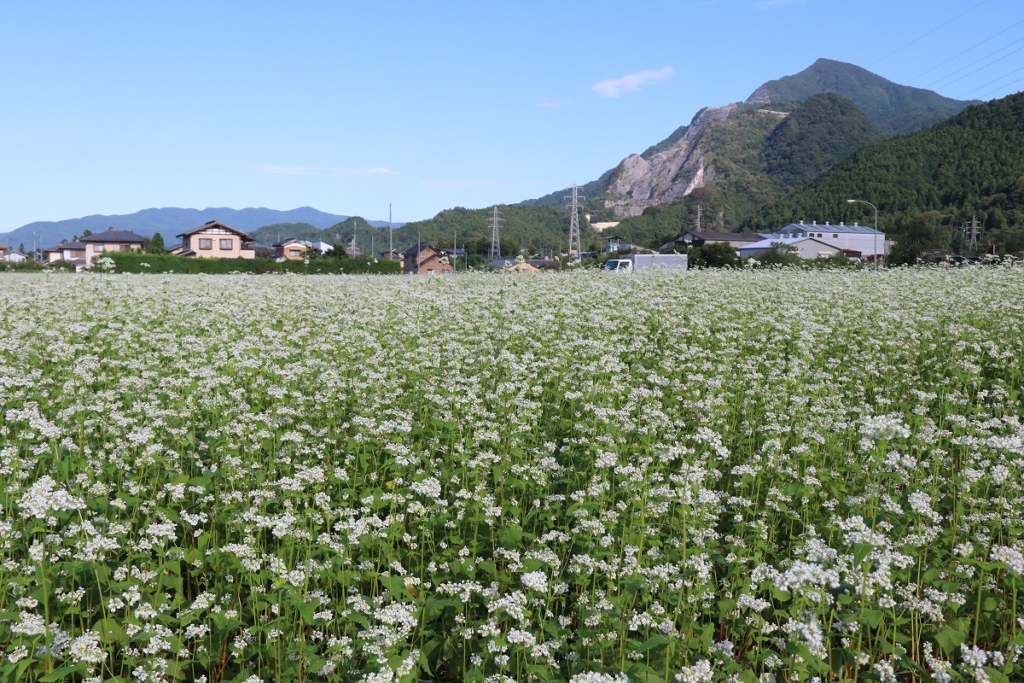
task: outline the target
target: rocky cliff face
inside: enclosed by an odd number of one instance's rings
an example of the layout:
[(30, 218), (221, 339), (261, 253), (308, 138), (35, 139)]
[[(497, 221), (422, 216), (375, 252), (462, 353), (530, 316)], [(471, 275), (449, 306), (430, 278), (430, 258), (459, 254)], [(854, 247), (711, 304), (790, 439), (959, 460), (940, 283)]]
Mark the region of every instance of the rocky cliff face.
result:
[(640, 215), (646, 208), (679, 199), (712, 181), (715, 176), (715, 166), (705, 158), (705, 139), (708, 128), (713, 122), (727, 119), (739, 105), (731, 104), (723, 107), (709, 107), (699, 111), (683, 136), (668, 147), (646, 157), (635, 154), (624, 159), (615, 170), (606, 192), (614, 197), (605, 199), (605, 205), (621, 218)]

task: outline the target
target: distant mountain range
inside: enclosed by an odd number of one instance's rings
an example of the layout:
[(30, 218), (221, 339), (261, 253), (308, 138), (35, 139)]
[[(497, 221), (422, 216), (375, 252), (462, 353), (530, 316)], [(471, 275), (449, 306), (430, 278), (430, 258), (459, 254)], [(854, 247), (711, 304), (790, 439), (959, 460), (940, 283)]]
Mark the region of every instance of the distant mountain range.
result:
[[(148, 209), (125, 215), (95, 215), (53, 222), (43, 221), (30, 223), (8, 233), (0, 233), (0, 243), (16, 246), (23, 244), (30, 249), (34, 236), (44, 249), (81, 234), (86, 230), (96, 233), (112, 227), (131, 231), (144, 237), (150, 237), (158, 231), (167, 244), (174, 243), (176, 235), (211, 220), (217, 220), (232, 227), (248, 232), (273, 224), (303, 223), (322, 229), (344, 222), (349, 216), (330, 214), (311, 207), (302, 207), (286, 211), (263, 208), (245, 208), (239, 210), (228, 208), (184, 209), (171, 207)], [(387, 221), (367, 221), (376, 227), (386, 227)]]
[[(976, 102), (951, 100), (931, 91), (896, 84), (857, 66), (821, 58), (803, 72), (763, 84), (743, 102), (701, 109), (692, 121), (642, 153), (630, 155), (616, 166), (582, 188), (592, 220), (618, 220), (643, 214), (645, 210), (681, 200), (699, 189), (737, 179), (736, 169), (742, 169), (743, 182), (754, 186), (752, 193), (740, 188), (743, 206), (733, 206), (723, 219), (733, 227), (748, 217), (753, 210), (792, 189), (794, 179), (809, 180), (806, 174), (790, 166), (778, 177), (780, 156), (772, 168), (765, 161), (766, 143), (777, 127), (787, 126), (786, 117), (815, 95), (833, 94), (851, 102), (881, 133), (908, 134), (946, 119)], [(851, 146), (848, 131), (836, 117), (851, 117), (851, 108), (836, 100), (829, 106), (819, 107), (821, 115), (835, 119), (830, 124), (819, 116), (806, 118), (809, 124), (825, 123), (814, 136), (827, 153), (814, 161), (817, 174), (856, 151), (858, 145)], [(521, 206), (562, 207), (567, 190), (562, 189), (540, 198), (521, 202)], [(859, 121), (860, 145), (877, 141), (877, 135), (867, 133)], [(849, 138), (836, 145), (829, 135)], [(790, 130), (787, 137), (798, 137), (798, 131)]]

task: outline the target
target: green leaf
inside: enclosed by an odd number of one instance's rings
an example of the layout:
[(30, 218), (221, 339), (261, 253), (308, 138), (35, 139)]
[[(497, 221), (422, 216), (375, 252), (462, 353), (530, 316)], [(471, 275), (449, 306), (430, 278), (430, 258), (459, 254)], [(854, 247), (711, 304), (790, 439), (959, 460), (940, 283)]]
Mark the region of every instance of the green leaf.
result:
[(860, 565), (865, 560), (874, 548), (873, 545), (865, 543), (856, 543), (853, 547), (854, 565)]
[(880, 610), (865, 610), (864, 615), (864, 621), (872, 627), (877, 629), (885, 613)]
[(966, 637), (963, 633), (945, 625), (935, 636), (935, 641), (943, 651), (947, 655), (951, 654), (965, 641)]
[(655, 634), (642, 643), (636, 650), (636, 652), (641, 654), (651, 649), (660, 645), (666, 644), (671, 641), (663, 635), (659, 634)]
[(78, 665), (66, 666), (57, 669), (39, 679), (40, 683), (53, 683), (64, 679), (73, 674), (85, 675), (88, 672), (86, 666), (82, 664), (76, 664)]
[(1009, 683), (1009, 678), (1001, 670), (990, 667), (983, 667), (985, 672), (987, 673), (991, 683)]

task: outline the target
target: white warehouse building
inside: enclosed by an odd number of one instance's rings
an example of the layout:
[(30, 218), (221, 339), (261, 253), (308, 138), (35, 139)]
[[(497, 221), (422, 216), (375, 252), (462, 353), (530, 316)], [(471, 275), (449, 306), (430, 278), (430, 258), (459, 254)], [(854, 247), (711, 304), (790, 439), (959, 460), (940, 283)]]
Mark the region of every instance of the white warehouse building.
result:
[(827, 222), (819, 225), (815, 222), (809, 224), (801, 223), (790, 223), (779, 230), (775, 233), (784, 239), (780, 241), (809, 237), (844, 250), (860, 252), (863, 257), (873, 256), (877, 253), (884, 256), (888, 251), (885, 234), (866, 226), (861, 226), (856, 223), (852, 225), (846, 225), (842, 222), (837, 225), (831, 225)]

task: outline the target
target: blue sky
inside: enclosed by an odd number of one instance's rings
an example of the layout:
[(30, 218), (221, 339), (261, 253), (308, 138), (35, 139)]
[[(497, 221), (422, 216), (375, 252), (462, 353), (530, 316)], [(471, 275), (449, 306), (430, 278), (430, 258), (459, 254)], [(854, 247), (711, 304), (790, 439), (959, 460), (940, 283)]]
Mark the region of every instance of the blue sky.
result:
[(699, 108), (745, 99), (760, 83), (802, 70), (820, 56), (855, 63), (897, 82), (934, 89), (950, 97), (991, 99), (1024, 89), (1024, 4), (1017, 0), (697, 0), (613, 2), (391, 2), (62, 2), (0, 2), (0, 233), (33, 221), (130, 212), (152, 207), (262, 206), (283, 210), (305, 205), (336, 213), (386, 219), (390, 201), (397, 221), (428, 218), (444, 208), (516, 202), (589, 180), (689, 122)]

